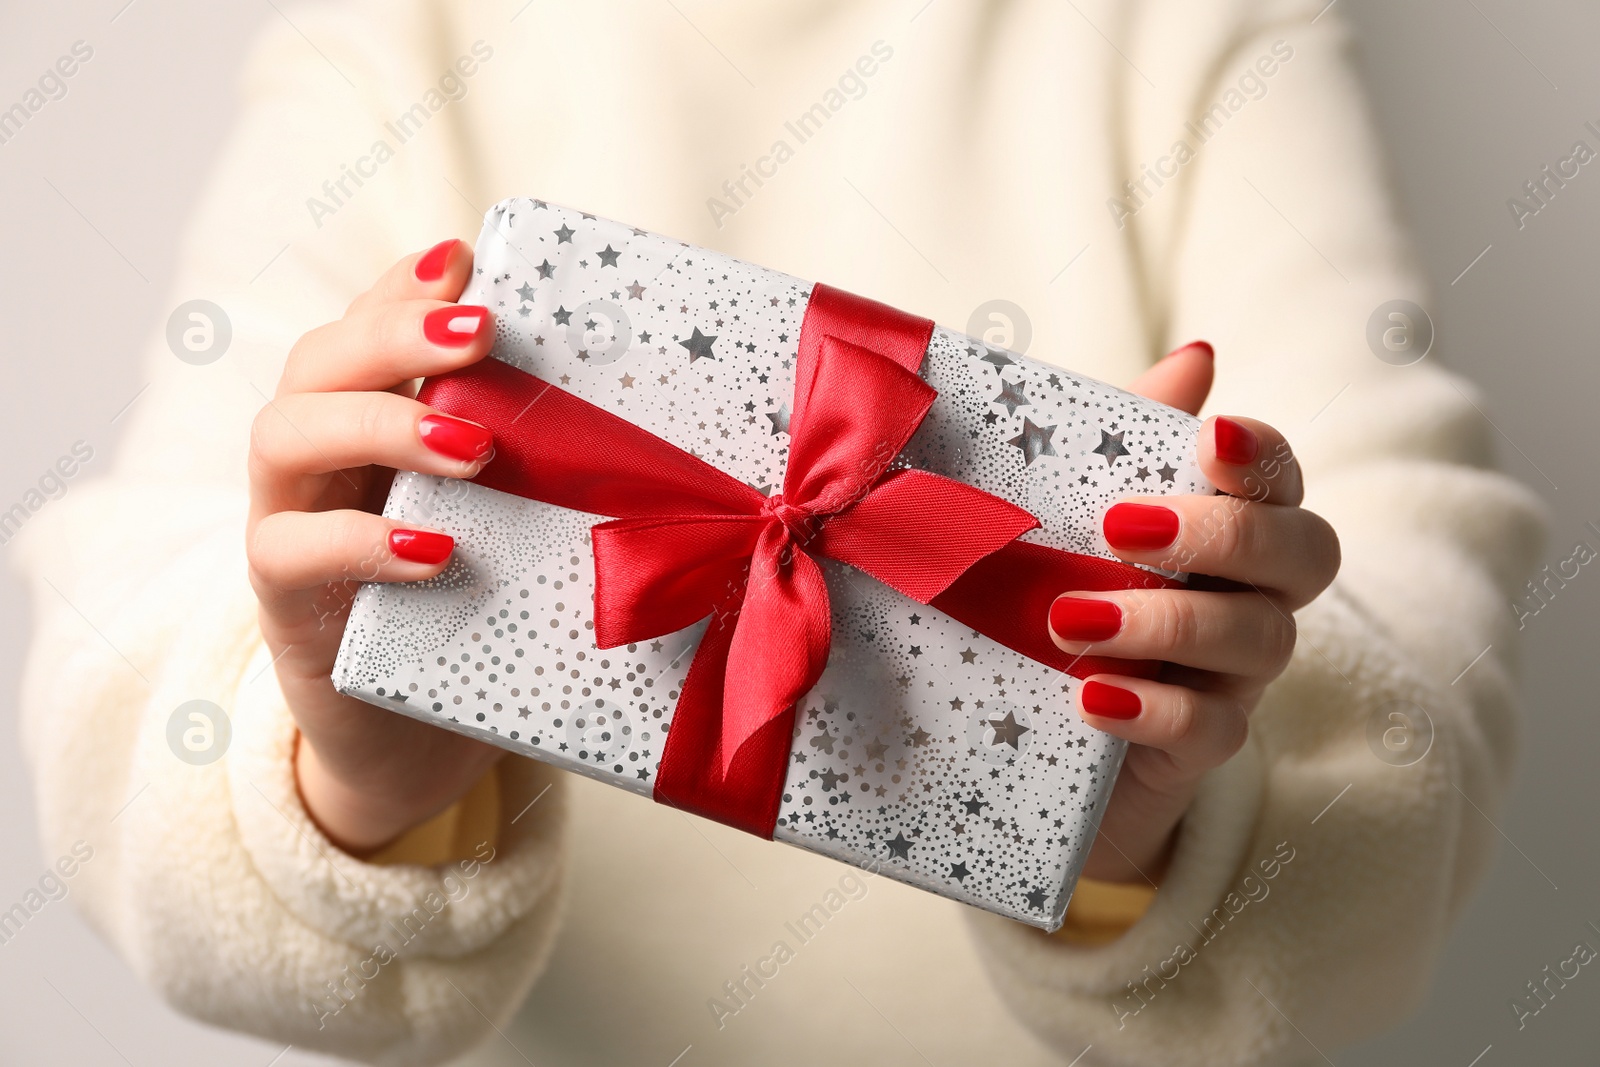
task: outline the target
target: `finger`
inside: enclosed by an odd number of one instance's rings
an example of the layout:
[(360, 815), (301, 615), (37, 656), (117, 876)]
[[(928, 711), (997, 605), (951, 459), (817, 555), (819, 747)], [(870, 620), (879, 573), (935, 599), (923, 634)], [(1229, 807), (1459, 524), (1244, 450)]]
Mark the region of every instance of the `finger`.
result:
[(1158, 681), (1103, 674), (1086, 679), (1078, 692), (1079, 712), (1088, 724), (1123, 739), (1164, 752), (1178, 769), (1191, 777), (1223, 764), (1242, 747), (1248, 735), (1248, 719), (1242, 703), (1229, 695), (1168, 684)]
[(1240, 417), (1218, 416), (1207, 421), (1200, 434), (1199, 460), (1204, 473), (1221, 492), (1255, 501), (1296, 506), (1303, 500), (1303, 479), (1297, 460), (1284, 436), (1265, 422)]
[(1176, 349), (1140, 375), (1129, 387), (1129, 391), (1193, 414), (1197, 413), (1210, 391), (1214, 373), (1214, 353), (1211, 345), (1203, 341), (1195, 341)]
[[(256, 417), (251, 433), (250, 466), (252, 483), (263, 487), (269, 497), (292, 488), (302, 476), (324, 474), (372, 464), (454, 478), (472, 478), (487, 462), (492, 449), (492, 433), (480, 425), (438, 413), (415, 400), (388, 392), (291, 393), (267, 404)], [(276, 511), (293, 505), (275, 502), (268, 510)]]
[(1296, 628), (1292, 616), (1267, 598), (1248, 592), (1222, 592), (1170, 589), (1067, 593), (1053, 601), (1048, 618), (1049, 632), (1059, 648), (1071, 654), (1161, 660), (1210, 672), (1251, 677), (1275, 677), (1288, 662), (1296, 642)]
[(1340, 556), (1338, 539), (1331, 526), (1319, 516), (1302, 508), (1260, 503), (1229, 496), (1188, 495), (1123, 501), (1112, 506), (1102, 519), (1102, 529), (1109, 547), (1122, 559), (1171, 571), (1192, 572), (1236, 581), (1273, 595), (1291, 610), (1303, 606), (1325, 589), (1338, 571)]
[(454, 540), (448, 535), (403, 524), (369, 513), (351, 509), (322, 512), (279, 511), (263, 518), (256, 525), (248, 541), (247, 553), (251, 578), (263, 607), (272, 612), (295, 600), (296, 594), (338, 582), (408, 582), (434, 577), (444, 569), (454, 548)]
[(308, 332), (294, 347), (287, 360), (277, 395), (304, 392), (387, 390), (415, 378), (441, 374), (477, 362), (491, 349), (494, 337), (493, 315), (485, 307), (419, 299), (401, 302), (372, 303), (355, 310), (342, 319)]
[(364, 309), (370, 305), (424, 299), (453, 302), (458, 300), (471, 274), (473, 251), (470, 245), (456, 238), (449, 238), (425, 250), (405, 256), (387, 270), (374, 285), (355, 299), (347, 312)]

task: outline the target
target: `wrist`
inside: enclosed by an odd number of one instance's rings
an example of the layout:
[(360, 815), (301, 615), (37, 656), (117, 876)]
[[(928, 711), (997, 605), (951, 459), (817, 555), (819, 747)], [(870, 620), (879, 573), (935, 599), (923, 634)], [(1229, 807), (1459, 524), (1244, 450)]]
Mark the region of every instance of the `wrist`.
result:
[(1083, 876), (1103, 883), (1144, 885), (1153, 888), (1161, 885), (1174, 854), (1187, 806), (1168, 810), (1135, 812), (1122, 809), (1108, 813), (1093, 844), (1083, 870)]
[(295, 780), (302, 804), (312, 821), (333, 844), (352, 856), (363, 858), (391, 843), (426, 818), (426, 813), (414, 813), (393, 798), (373, 796), (370, 791), (352, 788), (329, 771), (301, 732), (296, 739), (294, 758)]

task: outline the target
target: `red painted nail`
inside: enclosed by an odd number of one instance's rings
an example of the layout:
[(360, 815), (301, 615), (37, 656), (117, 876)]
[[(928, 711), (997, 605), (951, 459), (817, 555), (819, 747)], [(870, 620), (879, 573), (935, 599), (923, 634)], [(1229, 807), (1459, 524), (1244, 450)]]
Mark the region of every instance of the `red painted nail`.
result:
[(481, 459), (488, 455), (492, 447), (492, 435), (490, 431), (479, 425), (445, 415), (429, 414), (419, 420), (419, 434), (423, 444), (433, 451), (457, 460), (472, 461)]
[(1224, 462), (1235, 465), (1246, 465), (1254, 461), (1259, 451), (1259, 441), (1257, 435), (1244, 424), (1228, 418), (1219, 416), (1214, 421), (1214, 446), (1217, 457)]
[(1142, 702), (1137, 693), (1124, 688), (1091, 680), (1085, 682), (1081, 691), (1082, 706), (1087, 713), (1108, 719), (1129, 720), (1138, 716), (1142, 710)]
[(454, 539), (442, 533), (420, 530), (395, 529), (390, 532), (388, 540), (390, 549), (398, 558), (415, 563), (434, 565), (442, 562), (450, 556), (454, 546)]
[(436, 309), (425, 316), (423, 325), (426, 338), (436, 344), (449, 347), (461, 347), (471, 342), (480, 332), (488, 321), (488, 308), (470, 305), (450, 305)]
[(1173, 350), (1166, 358), (1188, 351), (1196, 351), (1211, 359), (1215, 358), (1213, 346), (1208, 342), (1201, 340), (1196, 340)]
[(1118, 503), (1106, 512), (1103, 522), (1103, 528), (1106, 539), (1113, 548), (1128, 551), (1145, 551), (1163, 548), (1173, 543), (1179, 533), (1179, 518), (1176, 512), (1164, 506), (1133, 503)]
[(1052, 631), (1063, 640), (1075, 642), (1099, 642), (1115, 637), (1122, 627), (1123, 612), (1116, 603), (1104, 600), (1062, 595), (1053, 602), (1049, 611), (1049, 624)]
[(440, 242), (424, 253), (417, 261), (414, 268), (415, 277), (420, 281), (427, 282), (437, 281), (444, 276), (451, 255), (456, 245), (460, 243), (458, 239), (452, 238)]

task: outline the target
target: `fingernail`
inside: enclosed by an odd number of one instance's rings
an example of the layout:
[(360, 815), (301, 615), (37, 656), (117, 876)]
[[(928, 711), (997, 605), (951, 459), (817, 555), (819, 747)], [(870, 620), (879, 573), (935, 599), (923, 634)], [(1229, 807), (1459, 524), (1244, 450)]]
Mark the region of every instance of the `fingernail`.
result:
[(414, 268), (415, 277), (420, 281), (427, 282), (436, 281), (443, 277), (452, 252), (459, 241), (454, 237), (440, 242), (424, 253), (417, 261)]
[(428, 340), (436, 344), (451, 347), (461, 347), (471, 342), (478, 334), (488, 320), (488, 309), (480, 306), (464, 305), (451, 305), (430, 311), (424, 318), (424, 333)]
[(1122, 610), (1116, 603), (1104, 600), (1062, 595), (1053, 602), (1049, 611), (1049, 624), (1052, 631), (1061, 639), (1074, 642), (1101, 642), (1116, 636), (1122, 627)]
[(1164, 506), (1130, 503), (1118, 503), (1108, 510), (1103, 521), (1103, 530), (1108, 543), (1115, 549), (1130, 551), (1145, 551), (1163, 548), (1173, 543), (1179, 533), (1179, 518), (1176, 512)]
[(429, 414), (419, 420), (419, 434), (423, 444), (435, 452), (457, 460), (476, 461), (488, 455), (492, 447), (492, 433), (480, 425), (443, 415)]
[(1217, 457), (1224, 462), (1235, 465), (1247, 465), (1255, 459), (1259, 450), (1259, 441), (1256, 434), (1244, 424), (1228, 418), (1219, 416), (1214, 421), (1214, 446)]
[(1171, 351), (1165, 358), (1169, 358), (1183, 352), (1190, 351), (1196, 351), (1211, 359), (1215, 358), (1213, 346), (1204, 340), (1196, 340)]
[(388, 539), (390, 549), (398, 558), (415, 563), (434, 565), (442, 562), (450, 556), (454, 546), (454, 539), (442, 533), (420, 530), (395, 529), (390, 532)]
[(1131, 720), (1142, 712), (1142, 703), (1137, 693), (1124, 688), (1091, 680), (1085, 682), (1081, 691), (1081, 704), (1087, 713), (1104, 718), (1120, 720)]

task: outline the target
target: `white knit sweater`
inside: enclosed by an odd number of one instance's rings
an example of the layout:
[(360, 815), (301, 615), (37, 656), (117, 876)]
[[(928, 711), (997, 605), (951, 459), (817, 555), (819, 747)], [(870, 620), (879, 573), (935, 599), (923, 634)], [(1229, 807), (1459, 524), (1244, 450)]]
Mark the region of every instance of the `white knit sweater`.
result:
[[(976, 1062), (1093, 1064), (1250, 1065), (1295, 1062), (1395, 1023), (1419, 1002), (1451, 922), (1488, 862), (1515, 747), (1510, 598), (1539, 546), (1541, 513), (1529, 492), (1488, 469), (1491, 432), (1470, 386), (1441, 370), (1439, 352), (1408, 368), (1379, 362), (1364, 339), (1372, 309), (1397, 296), (1426, 302), (1389, 198), (1336, 9), (1312, 21), (1326, 0), (918, 0), (533, 4), (373, 0), (274, 19), (243, 76), (244, 110), (189, 233), (173, 302), (201, 296), (225, 307), (235, 335), (224, 359), (192, 367), (155, 338), (115, 471), (37, 516), (22, 537), (38, 613), (23, 719), (49, 854), (92, 843), (73, 896), (142, 976), (181, 1009), (211, 1022), (383, 1064), (436, 1064), (486, 1036), (506, 1057), (579, 1063), (693, 1063)], [(1284, 429), (1304, 462), (1310, 506), (1338, 527), (1346, 560), (1336, 585), (1300, 615), (1300, 650), (1256, 711), (1250, 744), (1204, 784), (1160, 893), (1144, 918), (1114, 943), (1087, 949), (877, 878), (719, 1027), (708, 1007), (848, 870), (514, 759), (503, 767), (499, 851), (476, 871), (364, 864), (337, 852), (299, 806), (290, 765), (291, 724), (262, 647), (242, 555), (247, 431), (297, 335), (334, 317), (394, 259), (448, 235), (473, 237), (483, 208), (511, 193), (549, 198), (853, 290), (963, 329), (982, 301), (1004, 296), (1032, 317), (1029, 354), (1120, 383), (1176, 342), (1206, 337), (1218, 348), (1214, 411), (1255, 415)], [(308, 1007), (363, 961), (432, 890), (453, 900), (331, 1020)], [(172, 710), (194, 698), (228, 709), (234, 736), (223, 760), (198, 768), (173, 757), (166, 736)], [(1396, 699), (1426, 707), (1435, 735), (1427, 757), (1402, 769), (1374, 757), (1368, 731)], [(787, 124), (820, 103), (828, 118), (802, 140)]]

